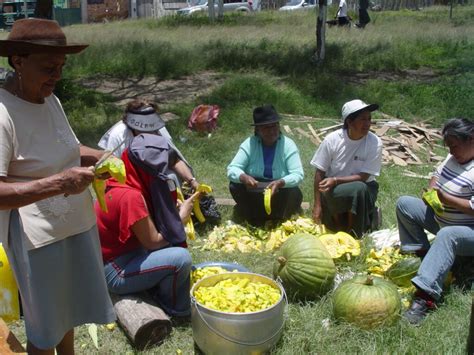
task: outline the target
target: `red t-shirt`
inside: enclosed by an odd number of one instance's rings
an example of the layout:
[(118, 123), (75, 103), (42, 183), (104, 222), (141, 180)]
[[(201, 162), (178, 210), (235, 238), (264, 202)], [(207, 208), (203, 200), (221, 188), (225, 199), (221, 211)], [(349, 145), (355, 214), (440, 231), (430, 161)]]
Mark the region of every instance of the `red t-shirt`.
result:
[(138, 239), (133, 234), (131, 227), (138, 221), (150, 215), (144, 199), (140, 191), (132, 188), (112, 188), (105, 194), (105, 198), (108, 209), (108, 213), (103, 212), (100, 208), (98, 203), (95, 201), (95, 208), (103, 258), (105, 263), (123, 254), (127, 253), (140, 247), (141, 245)]

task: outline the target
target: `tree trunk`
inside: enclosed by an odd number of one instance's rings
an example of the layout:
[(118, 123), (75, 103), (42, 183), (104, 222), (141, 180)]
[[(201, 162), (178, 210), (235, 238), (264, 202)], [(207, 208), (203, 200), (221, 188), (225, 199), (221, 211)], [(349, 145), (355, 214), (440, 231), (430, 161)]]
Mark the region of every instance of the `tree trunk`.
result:
[(316, 41), (317, 45), (316, 54), (316, 59), (318, 63), (323, 62), (325, 57), (325, 32), (326, 28), (327, 8), (327, 0), (319, 0), (318, 13), (316, 28)]
[(112, 299), (119, 323), (124, 330), (127, 336), (137, 349), (142, 350), (149, 346), (161, 343), (171, 332), (171, 322), (169, 317), (150, 299), (140, 294), (122, 295), (111, 294)]
[(215, 0), (208, 0), (208, 8), (209, 18), (211, 22), (214, 22), (215, 18), (215, 10), (214, 3), (215, 5)]
[(218, 19), (221, 20), (223, 19), (223, 14), (224, 10), (223, 5), (223, 0), (218, 0)]

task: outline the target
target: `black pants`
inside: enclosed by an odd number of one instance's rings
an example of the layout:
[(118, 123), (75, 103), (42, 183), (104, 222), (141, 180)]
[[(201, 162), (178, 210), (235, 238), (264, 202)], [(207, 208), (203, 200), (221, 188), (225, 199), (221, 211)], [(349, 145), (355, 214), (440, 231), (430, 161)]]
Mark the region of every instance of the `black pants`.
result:
[(257, 192), (249, 191), (244, 184), (230, 182), (229, 189), (232, 196), (236, 203), (236, 211), (240, 217), (251, 224), (256, 225), (261, 225), (267, 220), (288, 220), (292, 215), (301, 212), (302, 192), (298, 187), (280, 189), (271, 199), (271, 214), (267, 216), (264, 206), (263, 192)]
[(378, 194), (378, 183), (374, 181), (367, 183), (359, 181), (354, 182), (339, 184), (331, 190), (322, 194), (321, 198), (323, 213), (322, 221), (325, 226), (334, 231), (340, 230), (341, 226), (336, 224), (333, 216), (349, 212), (355, 216), (352, 227), (353, 235), (361, 238), (364, 233), (370, 229), (372, 220), (375, 210), (375, 204)]
[(337, 19), (338, 23), (338, 26), (348, 26), (350, 25), (350, 21), (349, 21), (348, 17), (338, 17)]

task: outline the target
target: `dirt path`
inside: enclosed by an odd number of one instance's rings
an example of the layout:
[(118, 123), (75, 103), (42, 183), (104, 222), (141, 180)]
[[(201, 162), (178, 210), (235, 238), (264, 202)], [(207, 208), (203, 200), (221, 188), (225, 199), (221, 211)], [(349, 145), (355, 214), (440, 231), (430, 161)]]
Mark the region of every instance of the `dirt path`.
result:
[(364, 84), (369, 80), (377, 79), (387, 81), (414, 81), (420, 83), (424, 83), (428, 84), (439, 78), (440, 74), (436, 72), (430, 68), (420, 68), (416, 69), (407, 69), (396, 72), (390, 71), (372, 71), (352, 74), (344, 78), (344, 79), (353, 84), (359, 85)]
[(207, 71), (173, 80), (165, 80), (161, 81), (154, 77), (120, 79), (109, 77), (87, 78), (78, 82), (85, 87), (110, 95), (116, 99), (116, 104), (122, 106), (131, 99), (137, 97), (141, 97), (153, 101), (159, 105), (163, 105), (184, 102), (188, 102), (193, 100), (198, 96), (208, 93), (214, 88), (222, 84), (224, 80), (223, 74)]
[[(208, 93), (224, 82), (224, 74), (208, 71), (206, 71), (177, 79), (161, 81), (154, 77), (150, 77), (121, 79), (110, 77), (100, 77), (83, 79), (78, 82), (85, 87), (95, 90), (99, 92), (108, 94), (115, 98), (117, 105), (122, 106), (131, 99), (137, 97), (141, 97), (155, 102), (159, 105), (165, 105), (193, 101), (196, 97)], [(440, 75), (429, 68), (420, 68), (415, 70), (406, 70), (398, 72), (388, 72), (378, 71), (359, 73), (355, 73), (345, 77), (342, 79), (353, 84), (364, 85), (368, 80), (377, 79), (388, 81), (405, 81), (409, 80), (425, 83), (430, 83)]]

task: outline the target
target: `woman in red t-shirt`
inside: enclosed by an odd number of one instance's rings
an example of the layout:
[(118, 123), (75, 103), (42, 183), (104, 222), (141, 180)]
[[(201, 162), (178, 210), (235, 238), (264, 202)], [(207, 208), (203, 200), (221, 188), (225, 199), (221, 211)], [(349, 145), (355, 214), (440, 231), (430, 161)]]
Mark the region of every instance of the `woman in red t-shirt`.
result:
[(183, 223), (190, 217), (193, 200), (197, 194), (186, 200), (177, 208), (174, 190), (170, 192), (170, 183), (163, 172), (170, 162), (170, 147), (162, 137), (148, 134), (143, 134), (134, 138), (129, 148), (122, 155), (127, 175), (126, 184), (120, 184), (112, 179), (108, 179), (105, 196), (108, 212), (103, 212), (96, 201), (95, 207), (104, 263), (105, 276), (110, 292), (118, 294), (126, 294), (149, 290), (157, 303), (171, 316), (186, 316), (190, 314), (189, 281), (191, 257), (186, 247), (185, 235)]

